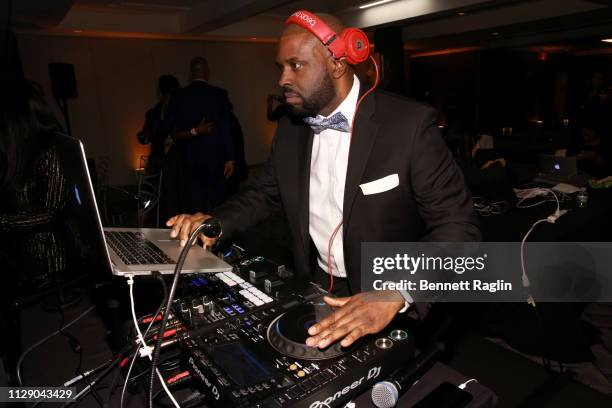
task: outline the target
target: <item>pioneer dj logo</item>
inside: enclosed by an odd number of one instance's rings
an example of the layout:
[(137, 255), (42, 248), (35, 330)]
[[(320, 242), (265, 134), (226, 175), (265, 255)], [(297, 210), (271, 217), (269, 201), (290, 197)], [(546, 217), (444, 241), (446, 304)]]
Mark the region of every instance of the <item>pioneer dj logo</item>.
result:
[(196, 374), (200, 377), (205, 384), (211, 391), (215, 400), (219, 400), (220, 399), (220, 395), (218, 390), (216, 386), (212, 384), (199, 368), (192, 357), (190, 357), (188, 361), (188, 362), (191, 366)]
[(349, 385), (346, 386), (329, 397), (322, 401), (318, 400), (310, 404), (309, 408), (328, 408), (339, 398), (348, 394), (351, 390), (355, 390), (357, 388), (362, 384), (364, 380), (368, 381), (376, 378), (380, 375), (381, 367), (372, 367), (368, 372), (366, 376), (363, 376)]
[(301, 20), (312, 27), (314, 27), (316, 23), (315, 19), (300, 11), (297, 12), (292, 15)]

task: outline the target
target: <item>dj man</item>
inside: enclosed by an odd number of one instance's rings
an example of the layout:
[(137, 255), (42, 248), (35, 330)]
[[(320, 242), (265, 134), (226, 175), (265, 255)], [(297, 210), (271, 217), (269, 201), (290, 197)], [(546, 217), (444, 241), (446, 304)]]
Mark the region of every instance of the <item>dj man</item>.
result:
[[(472, 201), (461, 174), (439, 134), (434, 109), (409, 99), (379, 91), (366, 95), (357, 111), (358, 97), (366, 91), (355, 75), (346, 55), (334, 55), (310, 29), (305, 28), (291, 17), (307, 15), (310, 24), (321, 26), (325, 23), (336, 33), (343, 32), (342, 22), (331, 16), (320, 16), (299, 12), (290, 17), (279, 42), (276, 63), (280, 70), (279, 84), (293, 117), (280, 120), (269, 158), (260, 176), (249, 186), (209, 214), (177, 215), (168, 220), (172, 237), (177, 237), (184, 243), (192, 230), (212, 215), (220, 220), (224, 235), (248, 228), (281, 208), (286, 214), (293, 239), (293, 250), (296, 272), (303, 277), (311, 277), (327, 286), (330, 268), (334, 278), (335, 294), (352, 294), (345, 297), (325, 297), (325, 302), (337, 310), (310, 328), (307, 345), (323, 348), (336, 341), (347, 347), (362, 336), (380, 331), (413, 301), (407, 292), (366, 292), (353, 294), (360, 290), (360, 246), (365, 241), (472, 241), (480, 239), (480, 233), (472, 208)], [(349, 131), (354, 118), (352, 139)], [(330, 239), (337, 226), (336, 239)]]

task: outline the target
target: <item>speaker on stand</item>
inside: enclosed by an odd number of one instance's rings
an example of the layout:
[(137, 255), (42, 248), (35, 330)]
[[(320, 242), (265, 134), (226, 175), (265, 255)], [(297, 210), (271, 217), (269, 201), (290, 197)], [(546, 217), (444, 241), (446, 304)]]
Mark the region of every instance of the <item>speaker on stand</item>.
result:
[(72, 135), (70, 122), (69, 111), (67, 103), (67, 99), (76, 98), (78, 97), (74, 66), (75, 65), (64, 63), (49, 63), (48, 65), (53, 95), (57, 102), (63, 115), (66, 126), (66, 130), (69, 135)]

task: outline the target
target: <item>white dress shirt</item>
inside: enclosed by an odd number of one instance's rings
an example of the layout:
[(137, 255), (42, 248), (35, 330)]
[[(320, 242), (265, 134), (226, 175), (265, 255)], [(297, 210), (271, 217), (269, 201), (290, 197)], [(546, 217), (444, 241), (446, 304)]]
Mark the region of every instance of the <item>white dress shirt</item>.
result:
[[(309, 200), (309, 233), (318, 251), (318, 264), (324, 272), (330, 273), (327, 262), (329, 241), (334, 230), (343, 219), (343, 206), (345, 185), (350, 145), (351, 134), (331, 129), (326, 129), (319, 133), (315, 133), (313, 139), (310, 173)], [(330, 259), (333, 275), (343, 278), (347, 277), (343, 246), (343, 228), (341, 225), (332, 243), (332, 255)], [(340, 112), (344, 115), (351, 126), (355, 115), (359, 94), (360, 82), (354, 74), (352, 88), (347, 96), (341, 103), (328, 117)], [(405, 305), (398, 313), (403, 313), (413, 301), (410, 295), (405, 291), (400, 291), (405, 300)], [(320, 114), (317, 118), (323, 118)]]
[[(325, 271), (329, 273), (327, 262), (329, 240), (334, 230), (343, 219), (343, 202), (350, 144), (350, 133), (325, 128), (321, 133), (315, 133), (313, 140), (310, 173), (309, 202), (309, 233), (318, 251), (318, 264)], [(328, 117), (338, 112), (342, 113), (351, 125), (354, 117), (359, 94), (360, 83), (357, 77), (353, 75), (353, 85), (348, 95), (341, 103)], [(331, 262), (333, 275), (340, 277), (347, 277), (343, 247), (343, 230), (341, 226), (333, 242)]]

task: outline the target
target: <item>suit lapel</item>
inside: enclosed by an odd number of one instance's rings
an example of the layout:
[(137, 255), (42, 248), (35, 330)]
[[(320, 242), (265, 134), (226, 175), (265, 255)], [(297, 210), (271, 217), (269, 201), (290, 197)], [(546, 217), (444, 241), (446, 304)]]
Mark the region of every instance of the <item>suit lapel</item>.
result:
[(344, 194), (343, 213), (344, 224), (343, 231), (344, 236), (346, 237), (347, 226), (350, 221), (352, 207), (373, 146), (377, 136), (379, 128), (379, 124), (374, 121), (372, 117), (376, 109), (374, 95), (369, 94), (362, 102), (356, 115), (349, 155)]
[(299, 127), (297, 138), (297, 145), (298, 183), (299, 193), (298, 195), (300, 234), (305, 253), (308, 254), (310, 248), (309, 241), (309, 198), (310, 176), (311, 160), (313, 140), (313, 132), (310, 127), (305, 125)]

